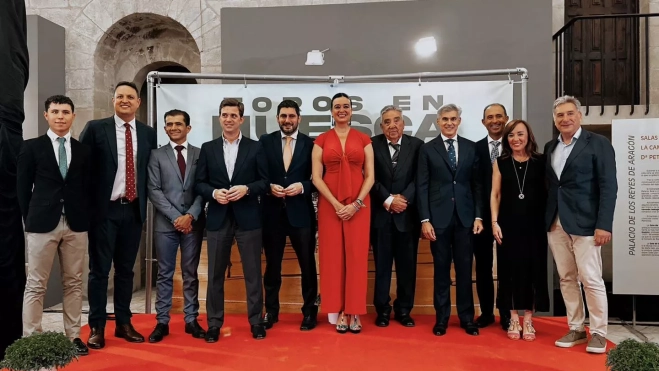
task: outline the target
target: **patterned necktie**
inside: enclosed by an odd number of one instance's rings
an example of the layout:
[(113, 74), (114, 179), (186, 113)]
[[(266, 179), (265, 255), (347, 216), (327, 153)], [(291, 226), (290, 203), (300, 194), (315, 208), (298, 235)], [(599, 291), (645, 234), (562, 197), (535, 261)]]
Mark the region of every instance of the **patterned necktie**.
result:
[(498, 158), (499, 154), (499, 148), (498, 148), (501, 143), (497, 141), (492, 141), (489, 143), (493, 145), (493, 148), (491, 152), (491, 163), (495, 163), (493, 162)]
[(283, 156), (283, 160), (286, 172), (289, 168), (292, 160), (292, 150), (291, 143), (293, 138), (289, 136), (285, 137), (286, 142), (284, 147)]
[(178, 145), (174, 148), (177, 152), (177, 161), (181, 176), (182, 179), (185, 180), (186, 164), (185, 160), (182, 154), (182, 149), (186, 148), (181, 145)]
[(400, 149), (400, 144), (389, 143), (390, 146), (395, 150), (393, 155), (392, 156), (392, 165), (394, 169), (396, 168), (398, 161)]
[(61, 174), (63, 178), (66, 178), (67, 170), (67, 156), (66, 152), (65, 145), (66, 138), (61, 137), (57, 138), (57, 139), (59, 143), (59, 169)]
[(137, 198), (136, 191), (135, 170), (133, 156), (132, 134), (130, 124), (125, 123), (125, 137), (126, 159), (126, 167), (125, 171), (126, 175), (125, 190), (125, 196), (130, 203)]
[(454, 139), (447, 139), (446, 141), (448, 144), (448, 155), (451, 168), (451, 170), (455, 172), (457, 168), (457, 161), (455, 149), (454, 144), (453, 146)]

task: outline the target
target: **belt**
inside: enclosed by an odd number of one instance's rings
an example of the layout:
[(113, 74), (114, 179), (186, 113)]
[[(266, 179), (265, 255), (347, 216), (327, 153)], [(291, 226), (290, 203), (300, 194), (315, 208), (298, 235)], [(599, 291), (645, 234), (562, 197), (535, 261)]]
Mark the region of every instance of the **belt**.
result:
[(130, 204), (137, 201), (138, 199), (139, 198), (135, 198), (132, 202), (127, 199), (129, 198), (123, 197), (119, 198), (115, 199), (117, 200), (111, 201), (114, 202), (122, 204)]

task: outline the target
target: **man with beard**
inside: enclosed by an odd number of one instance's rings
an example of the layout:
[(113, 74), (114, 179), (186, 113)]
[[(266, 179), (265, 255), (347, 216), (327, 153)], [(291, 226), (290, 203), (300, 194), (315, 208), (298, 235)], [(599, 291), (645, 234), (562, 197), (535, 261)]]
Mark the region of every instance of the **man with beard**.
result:
[(0, 317), (3, 321), (3, 328), (0, 332), (0, 359), (4, 358), (5, 349), (22, 335), (22, 299), (26, 281), (25, 268), (25, 242), (21, 214), (16, 193), (16, 164), (22, 141), (22, 124), (24, 120), (24, 90), (28, 83), (29, 61), (27, 45), (27, 33), (25, 0), (9, 0), (3, 1), (0, 13), (0, 67), (3, 72), (0, 77), (0, 152), (0, 297), (4, 302), (0, 307)]
[(270, 182), (270, 191), (263, 199), (263, 244), (266, 257), (266, 267), (264, 276), (265, 302), (266, 312), (263, 319), (264, 326), (269, 329), (277, 322), (280, 308), (279, 293), (282, 281), (281, 274), (282, 263), (287, 237), (289, 237), (300, 266), (303, 303), (302, 309), (303, 319), (300, 330), (307, 331), (316, 327), (318, 308), (315, 304), (318, 290), (316, 269), (314, 253), (315, 249), (315, 213), (311, 196), (314, 189), (311, 180), (311, 155), (314, 143), (312, 139), (297, 130), (300, 120), (300, 109), (297, 103), (291, 100), (283, 100), (277, 108), (277, 119), (280, 130), (261, 136), (260, 141), (268, 159), (268, 171)]
[[(476, 280), (477, 292), (480, 305), (481, 314), (476, 321), (478, 327), (483, 328), (495, 322), (494, 311), (493, 252), (493, 237), (490, 210), (490, 198), (492, 186), (492, 164), (500, 155), (502, 150), (501, 141), (504, 128), (509, 119), (504, 106), (498, 103), (492, 103), (484, 108), (482, 123), (488, 132), (487, 136), (476, 143), (476, 147), (479, 157), (479, 162), (482, 169), (480, 173), (483, 178), (483, 232), (474, 236), (474, 256), (476, 267)], [(503, 308), (497, 303), (499, 309), (501, 326), (504, 330), (508, 329), (510, 318), (509, 308)]]
[(420, 227), (415, 202), (415, 182), (418, 154), (424, 141), (403, 133), (405, 126), (402, 110), (396, 106), (388, 105), (381, 110), (381, 128), (383, 133), (372, 138), (374, 154), (375, 183), (370, 192), (374, 205), (371, 212), (371, 240), (375, 263), (374, 307), (377, 313), (376, 326), (385, 327), (389, 325), (390, 315), (392, 308), (389, 296), (392, 272), (392, 265), (395, 260), (396, 274), (396, 298), (393, 303), (394, 319), (406, 327), (414, 327), (415, 323), (410, 314), (414, 304), (417, 256)]

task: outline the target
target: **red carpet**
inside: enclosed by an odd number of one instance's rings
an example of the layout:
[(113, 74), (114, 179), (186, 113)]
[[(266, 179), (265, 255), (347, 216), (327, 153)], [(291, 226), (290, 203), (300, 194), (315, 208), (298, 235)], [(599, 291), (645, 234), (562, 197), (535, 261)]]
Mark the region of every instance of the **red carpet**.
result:
[[(268, 371), (287, 370), (423, 370), (462, 371), (531, 370), (536, 371), (605, 370), (606, 355), (593, 355), (585, 352), (586, 344), (567, 349), (559, 349), (552, 343), (566, 332), (566, 318), (539, 318), (535, 320), (537, 340), (533, 342), (511, 341), (497, 325), (481, 330), (481, 336), (471, 337), (458, 327), (457, 318), (451, 323), (446, 336), (435, 337), (431, 331), (435, 316), (416, 316), (416, 328), (405, 328), (393, 321), (388, 328), (379, 328), (372, 324), (374, 316), (370, 315), (363, 318), (364, 329), (361, 334), (338, 334), (322, 315), (320, 325), (311, 332), (299, 332), (300, 315), (288, 314), (280, 316), (280, 322), (267, 332), (267, 338), (259, 341), (252, 339), (245, 315), (227, 315), (224, 329), (230, 329), (232, 334), (220, 338), (217, 343), (208, 344), (183, 332), (183, 316), (175, 315), (170, 324), (170, 334), (159, 344), (131, 344), (114, 337), (114, 322), (109, 322), (106, 331), (106, 346), (103, 350), (95, 351), (66, 367), (65, 371), (88, 370), (120, 371), (133, 370), (171, 371), (176, 370), (264, 370)], [(133, 324), (146, 338), (155, 324), (155, 315), (134, 315)], [(86, 340), (89, 333), (86, 326), (81, 337)], [(199, 318), (205, 328), (205, 316)]]

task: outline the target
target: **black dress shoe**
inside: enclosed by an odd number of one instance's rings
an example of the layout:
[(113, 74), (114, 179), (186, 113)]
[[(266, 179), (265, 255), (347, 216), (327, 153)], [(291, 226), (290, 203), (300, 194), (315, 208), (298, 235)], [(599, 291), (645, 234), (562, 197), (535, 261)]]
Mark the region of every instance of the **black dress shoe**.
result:
[(436, 323), (433, 328), (433, 334), (437, 336), (442, 336), (446, 334), (447, 329), (447, 325), (442, 323)]
[(459, 326), (464, 329), (467, 334), (472, 335), (474, 336), (479, 335), (479, 331), (478, 327), (475, 323), (471, 322), (466, 323), (462, 324)]
[(129, 342), (134, 343), (141, 343), (145, 340), (143, 336), (135, 330), (131, 323), (117, 326), (115, 332), (115, 337), (124, 339)]
[(309, 316), (304, 316), (303, 320), (301, 324), (300, 329), (302, 331), (308, 331), (314, 329), (317, 325), (317, 317), (314, 315), (307, 315)]
[(152, 343), (156, 343), (162, 341), (164, 337), (165, 336), (169, 335), (169, 326), (166, 324), (158, 323), (153, 331), (149, 336), (149, 342)]
[(76, 349), (78, 355), (87, 355), (89, 354), (89, 350), (88, 348), (83, 341), (79, 338), (74, 338), (73, 343)]
[(101, 349), (105, 347), (104, 328), (102, 327), (92, 327), (90, 333), (87, 344), (89, 348), (96, 349)]
[(262, 319), (262, 323), (265, 328), (266, 329), (270, 329), (272, 328), (274, 324), (278, 322), (278, 315), (271, 313), (266, 313)]
[(494, 323), (495, 319), (494, 315), (482, 315), (477, 318), (475, 322), (476, 322), (477, 327), (482, 328), (484, 328)]
[(508, 316), (501, 316), (500, 319), (500, 323), (502, 330), (507, 332), (510, 325), (510, 317)]
[(210, 327), (206, 333), (205, 337), (205, 341), (208, 343), (213, 343), (218, 341), (219, 340), (220, 328), (218, 327)]
[(185, 333), (190, 334), (195, 338), (205, 338), (206, 332), (199, 324), (197, 320), (196, 319), (186, 324), (185, 325)]
[(375, 325), (379, 327), (386, 327), (389, 325), (390, 321), (389, 315), (381, 314), (383, 313), (378, 313), (376, 318), (375, 321)]
[(263, 339), (266, 337), (266, 328), (261, 324), (257, 325), (253, 325), (251, 326), (251, 330), (253, 338), (258, 340)]
[(396, 314), (394, 318), (397, 321), (402, 325), (406, 327), (413, 327), (415, 326), (415, 322), (411, 317), (409, 314), (405, 313), (406, 314)]

